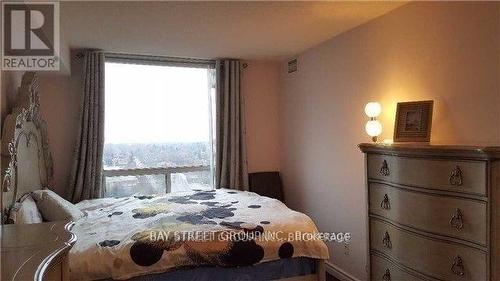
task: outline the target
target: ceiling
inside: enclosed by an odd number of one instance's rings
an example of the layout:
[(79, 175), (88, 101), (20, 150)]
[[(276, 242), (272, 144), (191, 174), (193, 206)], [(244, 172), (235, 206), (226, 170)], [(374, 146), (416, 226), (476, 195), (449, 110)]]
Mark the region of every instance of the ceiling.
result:
[(350, 2), (262, 2), (96, 2), (75, 2), (61, 2), (61, 41), (63, 47), (80, 48), (85, 47), (102, 49), (108, 51), (206, 58), (231, 57), (249, 59), (283, 59), (297, 54), (334, 36), (384, 14), (406, 3), (404, 2), (370, 2), (366, 1)]

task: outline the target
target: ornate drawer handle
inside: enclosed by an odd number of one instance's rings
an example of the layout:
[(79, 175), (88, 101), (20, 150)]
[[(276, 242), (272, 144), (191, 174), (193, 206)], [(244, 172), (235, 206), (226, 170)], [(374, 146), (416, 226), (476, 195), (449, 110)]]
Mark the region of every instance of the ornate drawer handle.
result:
[(389, 249), (393, 248), (392, 247), (392, 244), (389, 233), (387, 232), (389, 231), (386, 231), (383, 238), (383, 242), (382, 240), (384, 247), (385, 247)]
[(463, 184), (463, 179), (462, 172), (459, 166), (457, 165), (453, 171), (451, 173), (449, 178), (449, 182), (451, 185), (460, 186)]
[(449, 222), (450, 226), (456, 228), (457, 230), (461, 230), (463, 227), (463, 216), (461, 210), (458, 208), (457, 207), (454, 214), (451, 218)]
[(391, 281), (391, 277), (390, 270), (388, 269), (386, 269), (386, 271), (384, 275), (382, 276), (382, 280), (385, 281)]
[(385, 160), (384, 159), (381, 167), (379, 173), (384, 176), (389, 176), (390, 174), (390, 172), (387, 161)]
[(463, 262), (460, 256), (457, 255), (454, 259), (453, 263), (451, 267), (451, 271), (455, 274), (459, 276), (463, 276), (465, 273)]
[(380, 204), (381, 208), (387, 210), (391, 209), (390, 208), (390, 204), (389, 199), (387, 194), (385, 194), (383, 199)]

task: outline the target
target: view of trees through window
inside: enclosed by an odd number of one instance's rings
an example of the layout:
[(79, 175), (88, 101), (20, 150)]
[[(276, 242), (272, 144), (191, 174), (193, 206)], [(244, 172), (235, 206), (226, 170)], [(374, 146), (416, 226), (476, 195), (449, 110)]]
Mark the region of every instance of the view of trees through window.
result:
[(105, 140), (103, 160), (106, 196), (128, 196), (138, 194), (163, 194), (169, 188), (171, 192), (184, 191), (194, 189), (211, 189), (213, 184), (212, 169), (213, 158), (212, 139), (212, 110), (214, 90), (212, 80), (213, 69), (188, 67), (147, 65), (106, 62), (105, 71)]

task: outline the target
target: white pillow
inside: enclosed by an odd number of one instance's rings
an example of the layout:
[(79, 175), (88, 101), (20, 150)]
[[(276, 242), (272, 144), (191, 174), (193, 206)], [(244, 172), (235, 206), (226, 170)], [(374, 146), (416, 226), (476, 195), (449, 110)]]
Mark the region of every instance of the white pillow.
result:
[(46, 221), (50, 221), (67, 220), (76, 221), (84, 216), (84, 213), (78, 209), (75, 205), (61, 197), (54, 192), (48, 189), (38, 190), (32, 193), (33, 198), (36, 202), (38, 209)]
[(9, 216), (9, 222), (16, 224), (28, 224), (39, 223), (43, 222), (42, 217), (37, 207), (35, 202), (30, 194), (26, 194), (21, 197), (19, 201), (14, 204), (10, 211)]

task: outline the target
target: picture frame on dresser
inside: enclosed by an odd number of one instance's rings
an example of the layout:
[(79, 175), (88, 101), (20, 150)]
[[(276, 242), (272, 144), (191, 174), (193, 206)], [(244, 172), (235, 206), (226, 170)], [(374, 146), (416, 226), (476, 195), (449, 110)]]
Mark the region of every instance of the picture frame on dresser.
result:
[(428, 100), (426, 101), (404, 102), (397, 103), (397, 106), (394, 131), (394, 135), (393, 137), (395, 142), (430, 142), (433, 110), (433, 100)]
[(500, 147), (437, 145), (408, 143), (378, 144), (363, 143), (358, 146), (365, 155), (366, 165), (366, 182), (368, 197), (368, 221), (369, 249), (368, 256), (371, 280), (462, 280), (466, 281), (487, 280), (500, 280)]

